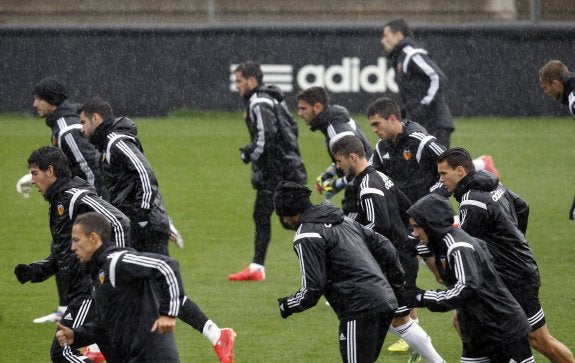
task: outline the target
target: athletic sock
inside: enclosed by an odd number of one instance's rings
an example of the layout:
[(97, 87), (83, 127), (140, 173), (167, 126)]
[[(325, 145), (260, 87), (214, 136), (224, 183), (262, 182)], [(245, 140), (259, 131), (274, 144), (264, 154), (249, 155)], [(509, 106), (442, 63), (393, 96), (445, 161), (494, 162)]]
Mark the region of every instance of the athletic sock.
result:
[(215, 346), (220, 337), (221, 333), (221, 332), (220, 328), (213, 322), (214, 321), (208, 320), (205, 324), (202, 331), (202, 334), (211, 342), (212, 346)]
[(418, 352), (427, 363), (442, 363), (443, 359), (438, 353), (433, 346), (430, 339), (425, 331), (416, 323), (412, 319), (407, 323), (397, 327), (390, 327), (394, 333), (398, 335), (408, 343), (411, 348)]
[(258, 270), (264, 270), (264, 265), (259, 264), (251, 262), (249, 266), (249, 269), (253, 271)]

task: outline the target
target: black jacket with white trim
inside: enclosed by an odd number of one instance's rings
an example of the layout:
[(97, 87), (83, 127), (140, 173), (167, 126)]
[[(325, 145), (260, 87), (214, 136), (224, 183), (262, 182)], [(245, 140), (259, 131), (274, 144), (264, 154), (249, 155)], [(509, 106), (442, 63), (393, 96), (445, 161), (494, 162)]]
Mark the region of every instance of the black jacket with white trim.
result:
[(159, 334), (150, 330), (159, 315), (174, 317), (178, 316), (181, 303), (185, 299), (178, 262), (164, 255), (137, 252), (131, 249), (123, 249), (108, 243), (103, 245), (95, 252), (87, 266), (94, 285), (94, 297), (97, 315), (95, 320), (74, 329), (74, 346), (83, 346), (97, 342), (108, 362), (179, 362), (178, 354), (173, 333)]
[(521, 337), (526, 337), (531, 328), (524, 311), (506, 287), (493, 263), (493, 259), (484, 241), (471, 236), (462, 229), (453, 227), (453, 212), (448, 200), (438, 195), (431, 195), (413, 204), (408, 212), (425, 231), (429, 240), (427, 244), (434, 256), (437, 269), (447, 289), (443, 290), (429, 290), (424, 292), (421, 298), (421, 305), (432, 311), (446, 312), (453, 309), (457, 309), (462, 341), (466, 346), (478, 351), (508, 341), (513, 341)]
[(337, 315), (339, 319), (359, 318), (363, 315), (395, 310), (398, 304), (393, 289), (402, 289), (404, 282), (404, 274), (396, 250), (388, 239), (344, 216), (342, 210), (325, 201), (323, 204), (309, 208), (301, 214), (301, 223), (294, 237), (294, 250), (298, 256), (302, 278), (302, 286), (296, 293), (288, 297), (285, 308), (291, 313), (300, 312), (315, 306), (320, 297), (324, 295)]
[(397, 138), (395, 142), (379, 140), (375, 148), (374, 153), (370, 161), (376, 170), (380, 171), (390, 177), (409, 199), (413, 203), (422, 197), (432, 192), (447, 196), (447, 192), (439, 181), (439, 174), (437, 170), (437, 157), (446, 149), (435, 137), (428, 134), (422, 126), (415, 122), (405, 120), (403, 124), (403, 131)]

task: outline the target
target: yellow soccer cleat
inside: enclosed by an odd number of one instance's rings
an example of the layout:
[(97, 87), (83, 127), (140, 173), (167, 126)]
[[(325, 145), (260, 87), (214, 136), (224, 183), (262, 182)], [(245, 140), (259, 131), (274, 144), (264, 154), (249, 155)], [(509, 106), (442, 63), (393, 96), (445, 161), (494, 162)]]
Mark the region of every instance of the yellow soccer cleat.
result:
[(409, 347), (408, 343), (404, 340), (400, 338), (397, 342), (389, 346), (388, 349), (389, 352), (398, 353), (406, 353), (409, 351)]

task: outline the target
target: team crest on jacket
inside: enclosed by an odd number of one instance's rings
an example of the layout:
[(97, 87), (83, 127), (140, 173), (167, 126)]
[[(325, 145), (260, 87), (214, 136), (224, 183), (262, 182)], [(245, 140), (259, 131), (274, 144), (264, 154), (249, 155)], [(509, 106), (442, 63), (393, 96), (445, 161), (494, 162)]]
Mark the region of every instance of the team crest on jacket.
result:
[(104, 271), (100, 271), (99, 274), (99, 280), (101, 284), (103, 284), (105, 280), (105, 273)]
[(62, 203), (59, 203), (57, 206), (57, 212), (59, 216), (62, 216), (64, 213), (65, 209)]
[(410, 160), (412, 156), (412, 153), (410, 149), (404, 149), (403, 152), (403, 156), (405, 160)]

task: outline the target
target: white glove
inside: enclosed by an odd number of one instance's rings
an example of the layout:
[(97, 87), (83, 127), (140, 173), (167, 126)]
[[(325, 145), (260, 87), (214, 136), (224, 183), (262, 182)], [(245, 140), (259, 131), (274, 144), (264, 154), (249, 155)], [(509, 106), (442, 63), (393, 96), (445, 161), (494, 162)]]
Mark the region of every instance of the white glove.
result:
[(29, 198), (30, 193), (32, 190), (32, 177), (30, 173), (28, 173), (19, 179), (16, 185), (16, 189), (18, 193), (22, 194), (25, 198)]

